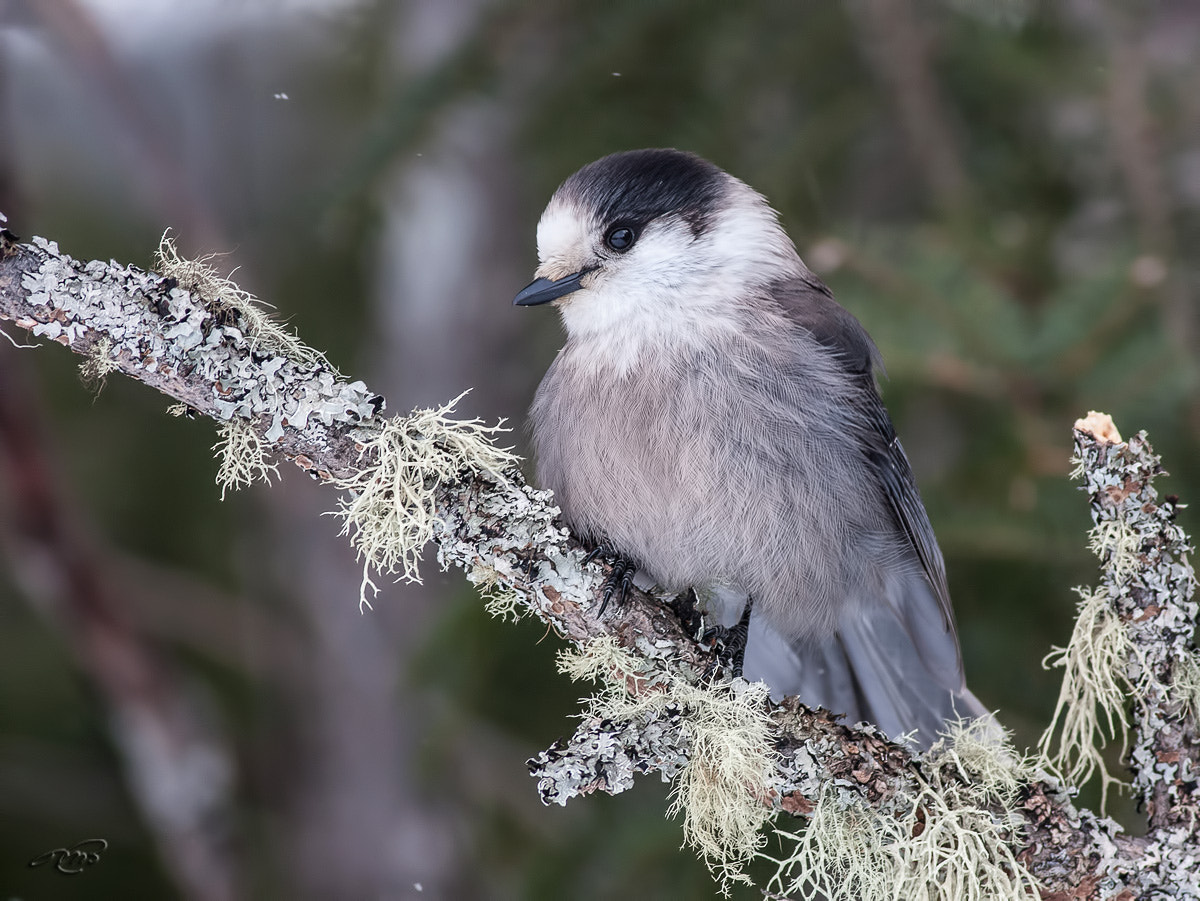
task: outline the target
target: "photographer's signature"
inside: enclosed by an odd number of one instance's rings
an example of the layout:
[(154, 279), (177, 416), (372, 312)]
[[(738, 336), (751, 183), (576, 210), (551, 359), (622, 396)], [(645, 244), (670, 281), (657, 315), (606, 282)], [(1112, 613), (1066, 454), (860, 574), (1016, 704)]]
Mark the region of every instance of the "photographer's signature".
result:
[(101, 854), (109, 846), (106, 839), (86, 839), (69, 848), (57, 848), (40, 855), (29, 862), (29, 868), (53, 863), (54, 869), (63, 874), (72, 875), (82, 872), (85, 868), (98, 862)]

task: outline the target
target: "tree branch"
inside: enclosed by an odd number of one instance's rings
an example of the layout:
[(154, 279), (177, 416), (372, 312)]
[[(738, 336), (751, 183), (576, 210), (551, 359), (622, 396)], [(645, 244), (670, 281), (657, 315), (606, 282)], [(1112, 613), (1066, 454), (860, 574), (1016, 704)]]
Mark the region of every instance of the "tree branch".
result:
[[(1143, 436), (1121, 445), (1081, 432), (1075, 433), (1098, 519), (1119, 509), (1139, 537), (1133, 555), (1122, 558), (1127, 587), (1113, 602), (1157, 688), (1140, 696), (1132, 757), (1137, 768), (1136, 790), (1151, 809), (1150, 833), (1144, 838), (1125, 837), (1114, 823), (1076, 808), (1055, 780), (980, 744), (951, 743), (920, 757), (866, 725), (849, 727), (824, 710), (811, 711), (793, 702), (770, 704), (743, 682), (716, 682), (714, 654), (696, 642), (669, 607), (636, 591), (630, 603), (599, 618), (604, 566), (582, 564), (583, 550), (557, 522), (550, 495), (527, 486), (513, 465), (499, 472), (464, 458), (456, 476), (427, 480), (439, 563), (460, 565), (475, 583), (516, 593), (515, 603), (537, 615), (569, 641), (586, 649), (608, 695), (592, 712), (625, 709), (625, 719), (593, 716), (569, 739), (530, 762), (544, 800), (560, 802), (596, 790), (621, 792), (638, 772), (671, 776), (717, 768), (701, 720), (710, 699), (744, 715), (749, 735), (761, 725), (761, 780), (732, 779), (766, 817), (780, 811), (817, 820), (841, 809), (871, 816), (864, 835), (892, 829), (896, 844), (884, 850), (910, 868), (926, 858), (903, 856), (922, 840), (935, 854), (939, 873), (966, 852), (931, 843), (979, 836), (961, 831), (939, 840), (939, 828), (965, 811), (1007, 845), (1011, 856), (990, 859), (1016, 886), (1006, 897), (1031, 897), (1017, 870), (1022, 867), (1039, 880), (1041, 897), (1062, 899), (1150, 897), (1200, 898), (1190, 860), (1200, 853), (1195, 830), (1197, 751), (1194, 720), (1177, 693), (1182, 660), (1196, 660), (1189, 638), (1196, 608), (1189, 598), (1192, 575), (1182, 556), (1187, 540), (1171, 522), (1175, 500), (1156, 506), (1150, 481), (1160, 470)], [(0, 317), (121, 371), (221, 422), (247, 420), (265, 444), (321, 480), (360, 478), (378, 464), (376, 439), (390, 428), (411, 429), (415, 419), (389, 423), (379, 416), (384, 403), (360, 382), (347, 382), (318, 355), (288, 355), (226, 298), (197, 296), (169, 278), (113, 263), (77, 263), (44, 240), (22, 245), (6, 232), (0, 238)], [(821, 837), (810, 831), (795, 838), (810, 856)], [(457, 448), (449, 432), (433, 432), (423, 439)], [(798, 884), (780, 875), (777, 888), (793, 892)], [(705, 824), (685, 820), (685, 830), (704, 830)], [(425, 502), (394, 496), (393, 505)], [(942, 876), (916, 875), (939, 884)]]
[(1077, 426), (1074, 450), (1091, 499), (1093, 549), (1101, 555), (1106, 572), (1101, 588), (1128, 634), (1130, 645), (1124, 664), (1126, 682), (1134, 688), (1135, 713), (1131, 758), (1136, 796), (1146, 804), (1151, 829), (1182, 830), (1193, 836), (1200, 821), (1200, 742), (1196, 721), (1196, 657), (1193, 642), (1198, 606), (1192, 596), (1196, 579), (1187, 558), (1189, 538), (1174, 521), (1180, 501), (1171, 495), (1160, 502), (1152, 480), (1164, 470), (1142, 432), (1125, 442), (1100, 440)]

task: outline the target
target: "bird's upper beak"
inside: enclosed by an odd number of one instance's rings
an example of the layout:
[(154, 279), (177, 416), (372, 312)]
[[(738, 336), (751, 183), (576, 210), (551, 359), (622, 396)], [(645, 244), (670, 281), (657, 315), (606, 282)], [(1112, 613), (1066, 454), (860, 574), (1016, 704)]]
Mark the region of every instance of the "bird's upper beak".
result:
[(573, 274), (556, 280), (545, 278), (537, 278), (518, 293), (514, 299), (514, 305), (538, 305), (552, 301), (572, 293), (580, 288), (582, 278), (594, 270), (587, 268)]

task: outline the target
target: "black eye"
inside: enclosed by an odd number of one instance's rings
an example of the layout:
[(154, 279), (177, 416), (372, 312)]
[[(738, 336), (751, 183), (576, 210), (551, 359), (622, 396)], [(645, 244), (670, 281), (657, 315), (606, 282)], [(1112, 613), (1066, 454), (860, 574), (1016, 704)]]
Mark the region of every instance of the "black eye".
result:
[(636, 235), (633, 229), (627, 226), (622, 225), (618, 225), (610, 229), (605, 238), (605, 242), (608, 247), (618, 252), (624, 252), (630, 248), (634, 243), (636, 239)]

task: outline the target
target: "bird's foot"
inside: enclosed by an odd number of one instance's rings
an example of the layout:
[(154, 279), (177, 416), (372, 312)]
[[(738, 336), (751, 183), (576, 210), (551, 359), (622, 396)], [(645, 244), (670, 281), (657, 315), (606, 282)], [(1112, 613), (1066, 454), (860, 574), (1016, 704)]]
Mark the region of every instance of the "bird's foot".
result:
[(619, 608), (627, 603), (629, 590), (632, 586), (637, 570), (636, 564), (606, 544), (601, 544), (594, 548), (587, 554), (582, 562), (586, 564), (602, 557), (612, 566), (604, 581), (602, 602), (599, 613), (602, 617), (610, 601), (616, 596)]
[(701, 634), (704, 620), (700, 609), (698, 596), (693, 588), (690, 588), (666, 602), (669, 607), (679, 620), (685, 632), (693, 636)]
[(735, 678), (742, 676), (753, 599), (748, 599), (740, 619), (734, 626), (728, 628), (717, 625), (709, 627), (701, 637), (701, 643), (715, 646), (716, 654), (715, 667)]

